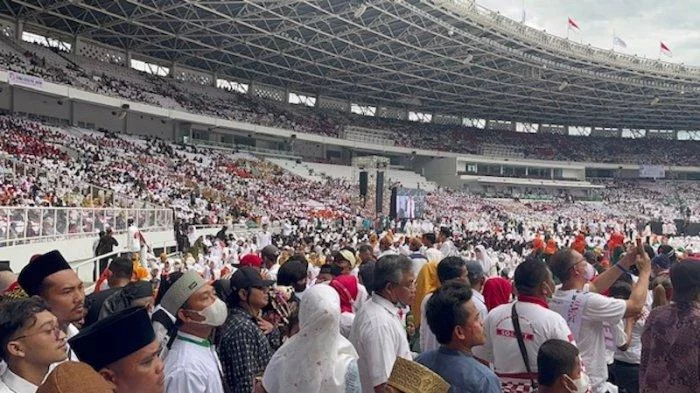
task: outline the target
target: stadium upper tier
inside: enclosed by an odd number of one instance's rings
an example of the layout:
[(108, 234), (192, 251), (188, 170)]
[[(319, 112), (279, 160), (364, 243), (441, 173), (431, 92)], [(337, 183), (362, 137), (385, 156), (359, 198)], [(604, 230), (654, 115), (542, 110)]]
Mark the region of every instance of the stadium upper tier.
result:
[[(173, 209), (177, 217), (195, 223), (209, 224), (267, 217), (271, 219), (322, 217), (370, 217), (372, 202), (363, 206), (355, 178), (349, 179), (350, 167), (305, 163), (299, 167), (294, 161), (260, 160), (251, 156), (183, 146), (152, 138), (146, 139), (73, 128), (52, 127), (16, 116), (0, 116), (0, 169), (4, 175), (0, 190), (0, 240), (18, 237), (25, 227), (34, 230), (42, 225), (41, 218), (26, 217), (13, 207), (108, 207), (121, 206), (104, 198), (105, 194), (89, 195), (89, 185), (97, 185), (131, 200), (146, 202)], [(463, 218), (483, 220), (503, 214), (548, 223), (557, 214), (567, 215), (568, 209), (584, 209), (587, 213), (568, 215), (583, 220), (634, 218), (669, 220), (686, 217), (685, 208), (690, 210), (690, 219), (696, 221), (700, 216), (700, 183), (671, 181), (617, 181), (604, 183), (603, 204), (561, 204), (556, 201), (543, 211), (541, 205), (509, 201), (496, 202), (480, 196), (464, 194), (442, 189), (432, 191), (428, 206), (431, 216), (437, 218), (464, 214)], [(425, 179), (388, 170), (391, 182), (418, 179), (425, 187)]]
[(119, 48), (128, 48), (131, 55), (143, 54), (167, 67), (179, 65), (239, 81), (262, 83), (313, 96), (325, 96), (362, 105), (413, 110), (438, 115), (566, 125), (669, 130), (700, 130), (700, 68), (653, 61), (577, 44), (533, 29), (472, 4), (469, 0), (415, 0), (229, 1), (203, 2), (191, 1), (57, 1), (25, 0), (5, 2), (0, 10), (5, 16), (59, 32), (74, 41), (82, 37)]
[(167, 108), (184, 110), (189, 112), (302, 132), (349, 139), (371, 136), (380, 137), (383, 145), (391, 144), (404, 147), (503, 157), (585, 162), (658, 164), (688, 166), (700, 166), (700, 142), (642, 138), (638, 139), (564, 135), (547, 133), (525, 133), (483, 129), (454, 125), (436, 124), (350, 114), (339, 111), (286, 104), (248, 94), (242, 94), (171, 78), (151, 75), (125, 67), (79, 56), (54, 53), (40, 46), (24, 43), (18, 48), (14, 42), (0, 42), (0, 67), (12, 71), (35, 75), (56, 83), (69, 84), (81, 89)]

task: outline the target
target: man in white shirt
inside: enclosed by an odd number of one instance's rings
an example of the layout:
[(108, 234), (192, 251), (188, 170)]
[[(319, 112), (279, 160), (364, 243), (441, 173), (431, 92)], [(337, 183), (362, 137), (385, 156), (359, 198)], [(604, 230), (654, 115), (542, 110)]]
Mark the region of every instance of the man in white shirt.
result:
[(483, 320), (487, 318), (488, 311), (483, 294), (482, 293), (486, 278), (485, 273), (480, 263), (476, 262), (470, 262), (466, 264), (469, 283), (471, 284), (472, 300), (476, 308), (482, 316)]
[(272, 244), (271, 233), (268, 229), (268, 225), (269, 224), (265, 223), (262, 225), (262, 230), (256, 234), (256, 243), (258, 250), (262, 250), (265, 247), (271, 244)]
[[(66, 333), (68, 340), (79, 332), (73, 323), (82, 323), (86, 314), (84, 289), (82, 281), (59, 252), (55, 250), (48, 253), (36, 256), (23, 268), (18, 277), (18, 283), (29, 296), (40, 296), (46, 301), (51, 311), (56, 317), (62, 331)], [(78, 360), (69, 347), (69, 359), (74, 361)]]
[[(473, 350), (474, 356), (493, 364), (494, 370), (501, 380), (504, 393), (527, 392), (532, 390), (532, 381), (537, 381), (537, 356), (540, 346), (548, 340), (555, 338), (574, 343), (574, 338), (564, 319), (559, 314), (548, 309), (547, 298), (553, 294), (555, 286), (551, 273), (545, 264), (535, 259), (528, 259), (517, 266), (514, 276), (514, 282), (519, 296), (516, 302), (498, 306), (490, 311), (485, 322), (486, 344), (478, 351)], [(514, 316), (517, 318), (527, 355), (522, 354), (519, 346), (515, 327), (513, 323)], [(512, 313), (515, 307), (517, 317)], [(525, 361), (527, 357), (527, 368)]]
[(403, 315), (403, 305), (411, 304), (415, 295), (415, 277), (412, 270), (412, 262), (408, 257), (400, 255), (388, 255), (376, 261), (373, 284), (373, 295), (356, 314), (351, 331), (350, 339), (359, 355), (358, 366), (363, 392), (367, 393), (384, 392), (385, 388), (396, 358), (401, 357), (411, 361), (411, 354), (405, 330), (402, 323)]
[(0, 306), (0, 334), (2, 345), (0, 355), (7, 364), (7, 368), (0, 377), (0, 393), (12, 392), (21, 393), (34, 393), (45, 378), (51, 364), (65, 361), (67, 357), (66, 334), (60, 330), (56, 317), (49, 310), (45, 301), (37, 296), (32, 298), (9, 301)]
[(275, 281), (277, 280), (277, 276), (280, 266), (278, 260), (280, 253), (279, 249), (275, 246), (270, 244), (264, 247), (261, 251), (261, 255), (263, 262), (264, 269), (267, 279)]
[(221, 365), (215, 349), (209, 340), (214, 329), (224, 323), (228, 313), (226, 304), (216, 296), (213, 286), (207, 283), (195, 272), (188, 271), (175, 281), (171, 285), (161, 300), (161, 306), (170, 314), (176, 316), (180, 322), (177, 334), (165, 362), (165, 390), (169, 393), (224, 393), (221, 375)]
[(413, 262), (413, 270), (416, 277), (419, 273), (421, 269), (428, 261), (427, 257), (420, 252), (420, 250), (423, 245), (419, 237), (414, 237), (409, 240), (409, 248), (410, 254), (408, 255)]
[(452, 231), (449, 227), (441, 226), (437, 241), (440, 243), (440, 250), (444, 257), (453, 256), (459, 256), (459, 250), (454, 244), (452, 240)]
[[(636, 318), (628, 318), (624, 320), (627, 339), (625, 347), (621, 349), (617, 349), (614, 354), (614, 361), (611, 370), (615, 378), (615, 382), (620, 388), (632, 393), (639, 392), (639, 368), (641, 361), (641, 352), (642, 350), (641, 337), (647, 319), (649, 315), (649, 308), (645, 305), (640, 316)], [(629, 299), (632, 291), (632, 284), (619, 280), (610, 289), (610, 296), (620, 299)]]
[(127, 219), (127, 250), (131, 252), (138, 253), (141, 249), (141, 243), (140, 238), (141, 240), (140, 232), (138, 228), (135, 224), (133, 219)]
[[(449, 257), (443, 259), (437, 266), (437, 274), (441, 285), (451, 281), (457, 281), (465, 283), (469, 283), (467, 265), (465, 261), (460, 257)], [(432, 297), (432, 293), (428, 293), (422, 300), (421, 309), (420, 339), (420, 345), (421, 353), (438, 349), (440, 345), (434, 333), (431, 331), (426, 318), (426, 307), (428, 300)]]
[(115, 393), (164, 393), (164, 384), (163, 363), (159, 356), (160, 352), (160, 344), (156, 337), (146, 308), (135, 307), (124, 310), (99, 321), (82, 331), (70, 340), (70, 344), (81, 360), (89, 365), (115, 387)]
[[(586, 371), (589, 376), (594, 393), (603, 393), (608, 391), (607, 383), (608, 375), (605, 344), (604, 323), (615, 326), (624, 318), (635, 317), (640, 314), (646, 301), (651, 269), (651, 262), (646, 252), (639, 253), (631, 248), (618, 264), (597, 277), (594, 283), (588, 283), (591, 274), (587, 272), (588, 261), (575, 250), (564, 248), (553, 255), (550, 264), (554, 273), (562, 283), (562, 287), (555, 293), (551, 301), (551, 308), (564, 317), (578, 344)], [(627, 271), (636, 262), (640, 275), (628, 300), (610, 298), (599, 294), (609, 288), (623, 272)]]

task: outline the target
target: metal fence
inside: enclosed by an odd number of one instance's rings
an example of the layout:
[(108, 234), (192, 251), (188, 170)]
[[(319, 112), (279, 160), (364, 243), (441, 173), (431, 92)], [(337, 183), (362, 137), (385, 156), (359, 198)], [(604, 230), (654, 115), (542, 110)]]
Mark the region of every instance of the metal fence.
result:
[(162, 230), (172, 230), (174, 226), (173, 210), (164, 208), (156, 209), (100, 208), (54, 207), (0, 207), (0, 247), (89, 236), (94, 236), (99, 231), (111, 228), (116, 234), (127, 230), (127, 220), (131, 218), (140, 229), (145, 231)]

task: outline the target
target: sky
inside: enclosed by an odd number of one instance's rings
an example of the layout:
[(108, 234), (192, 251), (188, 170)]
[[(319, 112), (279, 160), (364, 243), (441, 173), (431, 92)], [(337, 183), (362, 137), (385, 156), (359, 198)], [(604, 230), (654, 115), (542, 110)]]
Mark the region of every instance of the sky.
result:
[[(605, 49), (612, 49), (613, 33), (627, 43), (627, 48), (615, 47), (615, 51), (655, 59), (659, 58), (660, 41), (664, 42), (672, 51), (672, 58), (661, 54), (661, 59), (672, 63), (696, 66), (700, 66), (700, 0), (673, 0), (669, 1), (651, 0), (524, 0), (526, 25), (562, 37), (567, 36), (567, 18), (572, 17), (579, 25), (580, 31), (573, 30), (569, 31), (569, 39)], [(518, 21), (522, 19), (523, 0), (476, 0), (477, 4), (500, 13), (507, 17)]]

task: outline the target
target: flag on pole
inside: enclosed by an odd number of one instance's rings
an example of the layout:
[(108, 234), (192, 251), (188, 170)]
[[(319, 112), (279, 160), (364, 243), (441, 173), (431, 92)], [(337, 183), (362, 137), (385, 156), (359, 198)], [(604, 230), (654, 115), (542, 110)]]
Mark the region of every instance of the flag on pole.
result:
[(578, 30), (580, 29), (577, 22), (572, 18), (570, 16), (568, 19), (568, 27), (569, 29), (574, 28)]
[(618, 36), (614, 36), (613, 41), (614, 45), (624, 48), (627, 48), (627, 46), (626, 42), (619, 37)]
[(660, 49), (661, 53), (662, 53), (669, 57), (672, 57), (672, 52), (668, 46), (665, 43), (661, 42), (660, 43)]

